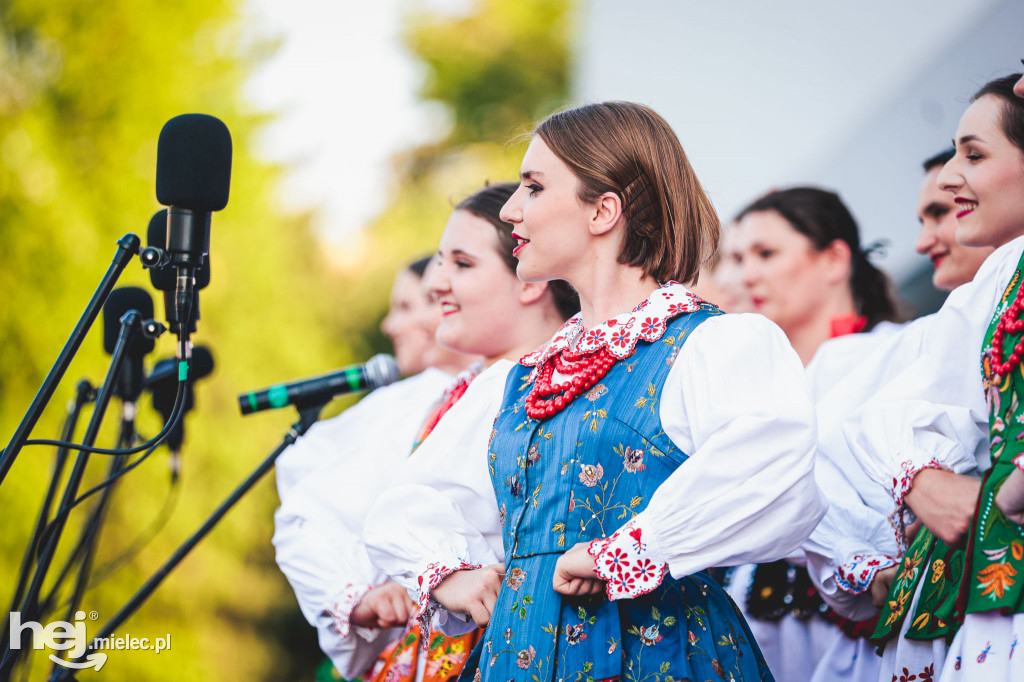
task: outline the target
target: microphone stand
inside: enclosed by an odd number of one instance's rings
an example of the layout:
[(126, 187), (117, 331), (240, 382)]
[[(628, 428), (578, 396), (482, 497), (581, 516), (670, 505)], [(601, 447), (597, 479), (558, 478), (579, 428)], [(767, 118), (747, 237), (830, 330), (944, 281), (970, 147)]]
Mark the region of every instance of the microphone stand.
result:
[[(55, 581), (53, 587), (40, 606), (40, 614), (44, 615), (48, 613), (56, 600), (61, 586), (75, 562), (79, 562), (79, 571), (75, 583), (75, 589), (70, 600), (64, 621), (73, 622), (73, 614), (77, 611), (87, 586), (100, 531), (109, 499), (117, 482), (103, 489), (99, 499), (95, 504), (88, 520), (83, 526), (79, 539), (67, 562)], [(126, 401), (123, 405), (122, 417), (119, 436), (116, 448), (122, 449), (131, 447), (135, 434), (134, 425), (135, 403)], [(128, 455), (112, 455), (107, 481), (113, 479), (128, 463)]]
[[(48, 533), (41, 550), (32, 581), (19, 609), (24, 620), (39, 620), (39, 599), (43, 582), (50, 567), (67, 520), (67, 512), (75, 501), (90, 454), (80, 450), (71, 472), (55, 517), (48, 528)], [(138, 311), (130, 310), (121, 319), (121, 328), (113, 351), (107, 374), (97, 396), (95, 407), (82, 442), (85, 446), (93, 446), (99, 432), (106, 409), (112, 396), (132, 336), (141, 330), (141, 317)], [(7, 680), (20, 654), (26, 647), (32, 631), (22, 631), (19, 649), (11, 648), (9, 640), (2, 643), (5, 653), (0, 665), (0, 681)]]
[[(148, 599), (168, 575), (254, 485), (272, 469), (277, 458), (286, 448), (294, 444), (319, 418), (321, 411), (330, 398), (299, 408), (299, 420), (292, 425), (280, 444), (250, 475), (244, 482), (229, 495), (198, 530), (176, 550), (173, 554), (108, 622), (99, 634), (89, 640), (94, 643), (98, 639), (108, 638)], [(49, 682), (66, 682), (73, 679), (71, 669), (55, 667)], [(76, 663), (85, 659), (94, 651), (91, 643), (88, 649), (71, 662)]]
[(8, 445), (0, 454), (0, 484), (2, 484), (14, 461), (42, 413), (106, 300), (121, 274), (133, 256), (139, 252), (140, 240), (135, 234), (129, 233), (117, 240), (118, 248), (108, 269), (65, 345), (37, 393)]
[[(20, 569), (18, 581), (11, 600), (9, 611), (14, 612), (23, 598), (31, 570), (31, 564), (37, 553), (44, 529), (48, 522), (51, 508), (66, 465), (68, 448), (62, 447), (57, 449), (52, 477), (38, 516), (34, 531), (24, 555)], [(61, 436), (61, 441), (70, 442), (73, 437), (83, 407), (95, 398), (95, 390), (88, 380), (82, 380), (77, 384), (75, 398), (70, 403)], [(1, 641), (7, 643), (9, 634), (9, 621), (4, 623)]]

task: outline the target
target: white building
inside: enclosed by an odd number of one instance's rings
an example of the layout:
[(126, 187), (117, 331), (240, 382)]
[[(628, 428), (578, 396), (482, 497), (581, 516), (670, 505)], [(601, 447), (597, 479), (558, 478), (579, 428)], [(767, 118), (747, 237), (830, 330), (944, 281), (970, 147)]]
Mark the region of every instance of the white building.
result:
[[(1024, 49), (1024, 0), (860, 0), (854, 3), (821, 0), (635, 0), (583, 0), (577, 26), (574, 92), (576, 102), (623, 99), (647, 103), (670, 121), (723, 219), (728, 219), (745, 204), (772, 187), (811, 184), (838, 190), (857, 218), (865, 245), (883, 237), (891, 242), (886, 258), (875, 261), (904, 286), (904, 295), (922, 301), (930, 291), (930, 264), (912, 251), (919, 227), (915, 212), (923, 160), (949, 146), (959, 118), (973, 92), (988, 79), (1020, 70)], [(927, 266), (926, 275), (914, 277)]]

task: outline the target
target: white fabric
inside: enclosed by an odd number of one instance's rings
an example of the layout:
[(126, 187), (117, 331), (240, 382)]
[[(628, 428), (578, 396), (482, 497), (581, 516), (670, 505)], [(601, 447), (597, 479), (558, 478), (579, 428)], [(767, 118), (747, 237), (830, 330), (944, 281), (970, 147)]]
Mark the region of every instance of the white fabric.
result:
[[(814, 428), (813, 409), (799, 359), (779, 328), (759, 314), (713, 316), (693, 331), (676, 358), (662, 392), (660, 418), (667, 435), (690, 458), (656, 490), (647, 509), (636, 517), (657, 557), (668, 563), (672, 576), (681, 577), (712, 566), (778, 559), (799, 548), (826, 509), (813, 477)], [(401, 483), (381, 495), (369, 516), (363, 535), (373, 562), (413, 590), (418, 576), (434, 561), (451, 567), (461, 562), (488, 564), (503, 560), (500, 521), (485, 458), (493, 422), (501, 404), (505, 376), (510, 366), (485, 371), (416, 452), (399, 476)]]
[(964, 624), (952, 643), (943, 667), (940, 682), (1018, 682), (1024, 679), (1024, 613), (1007, 617), (995, 612), (966, 615)]
[(385, 582), (387, 575), (372, 567), (361, 543), (361, 528), (365, 514), (376, 495), (388, 485), (388, 477), (409, 455), (414, 440), (433, 404), (438, 400), (452, 377), (434, 368), (374, 392), (336, 417), (317, 424), (277, 459), (277, 478), (281, 505), (276, 512), (274, 542), (277, 562), (294, 590), (304, 617), (317, 629), (320, 645), (346, 679), (364, 672), (383, 649), (402, 631), (398, 628), (381, 637), (372, 637), (374, 632), (356, 628), (347, 636), (340, 635), (331, 612), (350, 584), (365, 587)]
[(994, 251), (985, 261), (972, 281), (954, 290), (938, 312), (909, 324), (888, 360), (894, 369), (894, 378), (878, 391), (857, 415), (844, 425), (844, 435), (852, 452), (872, 480), (887, 488), (899, 503), (905, 490), (904, 479), (907, 472), (915, 472), (934, 459), (941, 466), (959, 473), (974, 473), (989, 468), (988, 439), (988, 411), (981, 384), (980, 360), (983, 338), (1005, 287), (1016, 267), (1024, 247), (1024, 237), (1019, 237)]
[(847, 640), (839, 629), (816, 615), (802, 621), (789, 613), (776, 621), (757, 620), (748, 615), (746, 605), (755, 570), (755, 564), (745, 564), (737, 567), (730, 573), (726, 590), (743, 615), (774, 677), (777, 682), (807, 682), (825, 655), (836, 646), (839, 640)]
[(871, 602), (867, 587), (873, 574), (855, 588), (837, 580), (836, 572), (843, 567), (860, 566), (870, 557), (889, 564), (901, 555), (902, 547), (893, 523), (895, 504), (886, 489), (870, 479), (852, 456), (843, 434), (843, 423), (856, 411), (889, 379), (893, 369), (889, 360), (907, 329), (907, 325), (884, 324), (867, 333), (849, 335), (824, 342), (806, 369), (815, 400), (819, 445), (816, 472), (819, 486), (829, 499), (829, 510), (804, 546), (810, 576), (825, 601), (840, 614), (854, 620), (865, 620), (878, 612)]

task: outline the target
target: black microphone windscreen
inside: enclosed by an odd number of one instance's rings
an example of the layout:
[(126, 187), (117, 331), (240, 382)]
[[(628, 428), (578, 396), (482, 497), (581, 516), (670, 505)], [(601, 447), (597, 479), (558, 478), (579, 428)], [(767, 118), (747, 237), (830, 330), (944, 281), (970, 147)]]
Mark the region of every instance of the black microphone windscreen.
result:
[(203, 378), (210, 374), (214, 368), (214, 358), (208, 348), (204, 346), (195, 346), (192, 351), (192, 356), (190, 364), (190, 378), (194, 380)]
[(198, 211), (220, 211), (228, 202), (231, 168), (232, 148), (231, 136), (225, 124), (215, 117), (203, 114), (184, 114), (171, 119), (162, 127), (158, 142), (156, 182), (156, 192), (159, 203)]
[[(147, 230), (147, 246), (157, 247), (162, 249), (166, 248), (167, 220), (167, 209), (160, 209), (151, 218)], [(149, 272), (152, 285), (159, 291), (175, 291), (177, 270), (169, 264), (159, 268), (150, 268)], [(196, 289), (204, 289), (210, 283), (210, 273), (209, 260), (207, 257), (202, 266), (195, 269), (194, 273)]]
[[(106, 353), (112, 354), (120, 331), (120, 318), (127, 312), (133, 309), (139, 312), (143, 320), (153, 319), (154, 313), (154, 306), (152, 298), (146, 290), (138, 287), (121, 287), (113, 290), (108, 297), (103, 307), (103, 345)], [(130, 356), (141, 357), (153, 350), (155, 346), (155, 341), (142, 335), (140, 330), (134, 335), (134, 339), (127, 351)]]

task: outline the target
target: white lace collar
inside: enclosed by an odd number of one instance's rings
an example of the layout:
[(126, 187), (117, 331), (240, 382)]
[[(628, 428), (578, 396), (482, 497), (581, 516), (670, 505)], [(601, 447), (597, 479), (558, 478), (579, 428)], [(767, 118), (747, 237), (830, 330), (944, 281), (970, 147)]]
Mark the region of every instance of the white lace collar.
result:
[(677, 282), (670, 281), (662, 285), (631, 311), (620, 314), (613, 318), (588, 330), (584, 328), (580, 312), (570, 318), (558, 331), (546, 345), (522, 358), (519, 362), (525, 366), (540, 366), (551, 357), (567, 349), (588, 353), (604, 347), (617, 359), (623, 359), (632, 355), (639, 340), (656, 341), (662, 337), (670, 319), (684, 313), (693, 312), (699, 308), (701, 300)]

